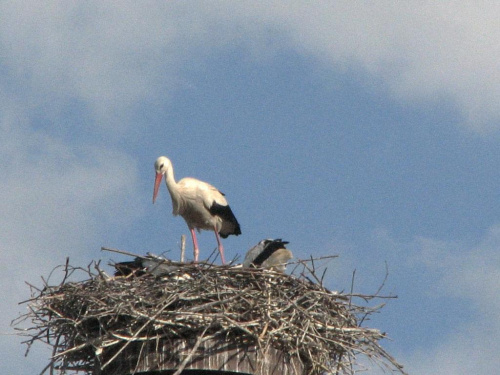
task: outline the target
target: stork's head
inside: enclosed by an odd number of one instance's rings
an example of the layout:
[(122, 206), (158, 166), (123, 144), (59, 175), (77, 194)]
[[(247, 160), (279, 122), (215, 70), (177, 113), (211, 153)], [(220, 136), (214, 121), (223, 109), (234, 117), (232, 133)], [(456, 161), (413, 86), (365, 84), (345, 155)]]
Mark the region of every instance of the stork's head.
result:
[(155, 170), (157, 174), (165, 174), (168, 169), (169, 169), (171, 165), (171, 161), (166, 157), (164, 156), (160, 156), (155, 162)]
[(153, 203), (155, 202), (159, 189), (159, 188), (163, 175), (167, 173), (167, 172), (171, 167), (171, 162), (168, 158), (164, 156), (161, 156), (156, 160), (155, 165), (156, 176), (155, 180), (153, 198)]

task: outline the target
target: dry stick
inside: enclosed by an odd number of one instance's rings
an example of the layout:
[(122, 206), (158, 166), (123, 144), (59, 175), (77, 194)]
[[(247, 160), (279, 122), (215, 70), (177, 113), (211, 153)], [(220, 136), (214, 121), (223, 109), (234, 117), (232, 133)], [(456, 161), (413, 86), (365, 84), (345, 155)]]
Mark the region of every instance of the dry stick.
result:
[[(123, 352), (123, 350), (133, 341), (128, 341), (118, 350), (116, 354), (101, 367), (101, 371), (102, 370), (110, 364), (119, 355)], [(150, 322), (148, 319), (140, 329), (136, 331), (132, 337), (136, 337), (141, 333), (143, 329), (147, 327), (148, 324), (150, 324)], [(156, 319), (163, 311), (163, 310), (169, 306), (170, 306), (170, 303), (165, 303), (165, 304), (152, 318), (152, 320)]]
[(105, 247), (101, 247), (101, 251), (105, 251), (118, 253), (121, 254), (139, 258), (142, 259), (146, 259), (146, 257), (142, 256), (129, 252), (111, 248)]
[(65, 284), (66, 279), (67, 280), (69, 272), (68, 268), (69, 264), (69, 257), (66, 257), (66, 260), (64, 268), (65, 274), (63, 279), (60, 284), (60, 287)]
[(204, 338), (204, 334), (205, 334), (209, 327), (205, 327), (205, 328), (187, 357), (183, 360), (179, 367), (175, 372), (173, 375), (178, 375), (183, 371), (187, 364), (191, 359), (201, 343), (210, 339), (214, 337), (213, 335), (209, 336), (206, 337), (208, 338)]
[[(54, 358), (54, 354), (56, 353), (58, 345), (59, 345), (59, 341), (62, 335), (60, 332), (56, 339), (56, 341), (53, 347), (53, 353), (52, 358)], [(52, 365), (50, 368), (50, 375), (53, 375), (54, 373), (54, 366)], [(55, 360), (53, 359), (51, 362), (52, 364), (55, 364)]]
[[(135, 374), (137, 372), (140, 362), (140, 358), (142, 357), (144, 348), (147, 343), (145, 342), (143, 342), (141, 346), (141, 348), (139, 352), (138, 357), (136, 364), (136, 365), (132, 374)], [(156, 351), (158, 351), (157, 349), (156, 347)]]
[(378, 296), (382, 289), (383, 289), (388, 278), (389, 273), (387, 261), (385, 261), (385, 267), (386, 271), (385, 276), (383, 281), (377, 290), (374, 295), (377, 296)]
[(352, 298), (353, 294), (354, 284), (356, 269), (354, 269), (353, 272), (351, 282), (350, 296), (349, 301), (349, 309), (351, 308), (352, 302)]
[(183, 233), (181, 236), (181, 251), (180, 260), (183, 264), (185, 261), (185, 251), (186, 241), (186, 237)]
[(207, 259), (206, 263), (208, 264), (212, 264), (213, 265), (217, 259), (218, 255), (218, 247), (214, 248), (210, 255)]
[[(387, 261), (385, 261), (385, 265), (386, 271), (385, 276), (382, 283), (377, 290), (374, 295), (374, 296), (379, 297), (379, 294), (384, 287), (386, 282), (388, 278), (389, 273)], [(363, 317), (361, 319), (359, 324), (361, 325), (370, 313), (368, 310)], [(389, 297), (384, 297), (387, 298), (391, 298), (391, 296), (387, 296)], [(394, 297), (397, 298), (397, 296)]]
[[(319, 279), (316, 274), (316, 267), (314, 263), (315, 260), (319, 260), (335, 258), (339, 256), (334, 255), (332, 256), (325, 256), (317, 258), (310, 257), (310, 259), (306, 260), (299, 260), (298, 262), (302, 264), (304, 266), (304, 270), (308, 271), (316, 281), (316, 283), (323, 287), (322, 283), (322, 279)], [(312, 283), (314, 283), (314, 281), (310, 280), (304, 273), (304, 271), (302, 273), (303, 277)], [(308, 267), (307, 263), (311, 263), (312, 267)]]
[[(53, 273), (58, 269), (64, 266), (61, 265), (59, 266), (57, 266), (50, 272), (48, 277), (46, 281), (44, 277), (43, 279), (43, 275), (41, 278), (44, 284), (44, 288), (49, 288), (48, 281), (52, 276)], [(67, 268), (69, 260), (69, 258), (66, 258), (66, 268)], [(64, 281), (67, 275), (66, 275), (64, 279), (62, 280)], [(62, 286), (62, 283), (61, 284)]]
[(326, 266), (325, 269), (323, 271), (320, 281), (320, 285), (323, 286), (323, 281), (325, 277), (327, 270)]
[(42, 371), (39, 375), (43, 375), (47, 370), (48, 369), (53, 365), (53, 361), (51, 359), (51, 361)]
[(106, 274), (106, 272), (102, 270), (99, 266), (100, 265), (100, 261), (96, 263), (94, 263), (94, 267), (103, 281), (103, 282), (107, 282), (110, 278), (110, 276)]
[[(72, 347), (62, 352), (53, 355), (53, 358), (56, 358), (64, 356), (68, 354), (82, 349), (91, 345), (93, 344), (90, 342), (86, 342), (77, 346)], [(54, 349), (57, 348), (56, 344), (55, 346), (54, 344)]]
[(239, 296), (237, 295), (230, 297), (223, 300), (219, 300), (211, 302), (204, 303), (204, 304), (189, 308), (189, 312), (195, 312), (201, 310), (202, 310), (208, 307), (212, 307), (217, 305), (226, 303), (232, 301), (236, 299), (239, 299)]

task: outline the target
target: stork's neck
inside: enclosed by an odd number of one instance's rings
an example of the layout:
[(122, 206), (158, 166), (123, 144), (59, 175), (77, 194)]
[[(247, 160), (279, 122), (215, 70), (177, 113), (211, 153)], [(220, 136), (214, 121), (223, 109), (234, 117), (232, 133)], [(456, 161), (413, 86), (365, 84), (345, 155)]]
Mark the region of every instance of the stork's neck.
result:
[(177, 183), (175, 180), (173, 167), (172, 165), (166, 170), (165, 175), (165, 181), (170, 194), (172, 194), (178, 190), (177, 187)]
[(173, 166), (171, 165), (166, 171), (165, 175), (165, 179), (166, 185), (171, 197), (173, 210), (173, 214), (175, 215), (179, 214), (179, 210), (181, 202), (181, 198), (177, 183), (175, 180)]

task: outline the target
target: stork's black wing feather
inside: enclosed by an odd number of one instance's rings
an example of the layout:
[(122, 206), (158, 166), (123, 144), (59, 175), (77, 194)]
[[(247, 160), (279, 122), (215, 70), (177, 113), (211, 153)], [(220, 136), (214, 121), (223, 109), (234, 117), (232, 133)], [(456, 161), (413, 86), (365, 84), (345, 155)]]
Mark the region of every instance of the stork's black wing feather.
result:
[(217, 203), (213, 201), (212, 205), (209, 209), (210, 214), (219, 216), (222, 220), (226, 222), (226, 224), (230, 224), (231, 230), (227, 232), (221, 230), (220, 234), (222, 238), (226, 238), (232, 234), (237, 235), (241, 234), (241, 229), (239, 224), (236, 218), (229, 205), (224, 206)]
[(256, 266), (260, 266), (267, 259), (277, 250), (283, 248), (287, 248), (284, 246), (290, 242), (286, 241), (282, 241), (281, 239), (276, 239), (274, 240), (264, 240), (264, 248), (262, 252), (254, 259), (252, 263)]

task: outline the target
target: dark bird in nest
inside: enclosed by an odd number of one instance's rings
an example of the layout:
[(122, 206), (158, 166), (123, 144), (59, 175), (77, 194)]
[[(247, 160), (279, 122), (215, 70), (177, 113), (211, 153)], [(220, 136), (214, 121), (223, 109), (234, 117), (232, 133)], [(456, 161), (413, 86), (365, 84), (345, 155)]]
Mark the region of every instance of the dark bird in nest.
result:
[(224, 251), (220, 237), (226, 238), (230, 235), (237, 235), (241, 234), (240, 226), (227, 201), (223, 193), (213, 186), (205, 182), (190, 177), (184, 178), (177, 182), (175, 180), (173, 166), (170, 160), (164, 156), (160, 156), (155, 163), (156, 176), (153, 197), (153, 203), (155, 202), (162, 178), (165, 174), (165, 181), (171, 197), (174, 217), (179, 215), (183, 217), (187, 224), (191, 234), (194, 248), (194, 262), (198, 261), (199, 251), (195, 230), (213, 230), (215, 234), (222, 263), (225, 264)]
[(277, 271), (284, 272), (288, 261), (293, 258), (293, 253), (284, 246), (290, 242), (279, 239), (264, 239), (248, 251), (243, 262), (243, 267), (260, 267)]
[(179, 267), (171, 263), (168, 259), (151, 254), (146, 255), (148, 256), (141, 257), (137, 257), (132, 261), (114, 263), (115, 271), (115, 276), (128, 276), (132, 274), (135, 276), (141, 276), (147, 273), (156, 276), (161, 276), (178, 270)]

